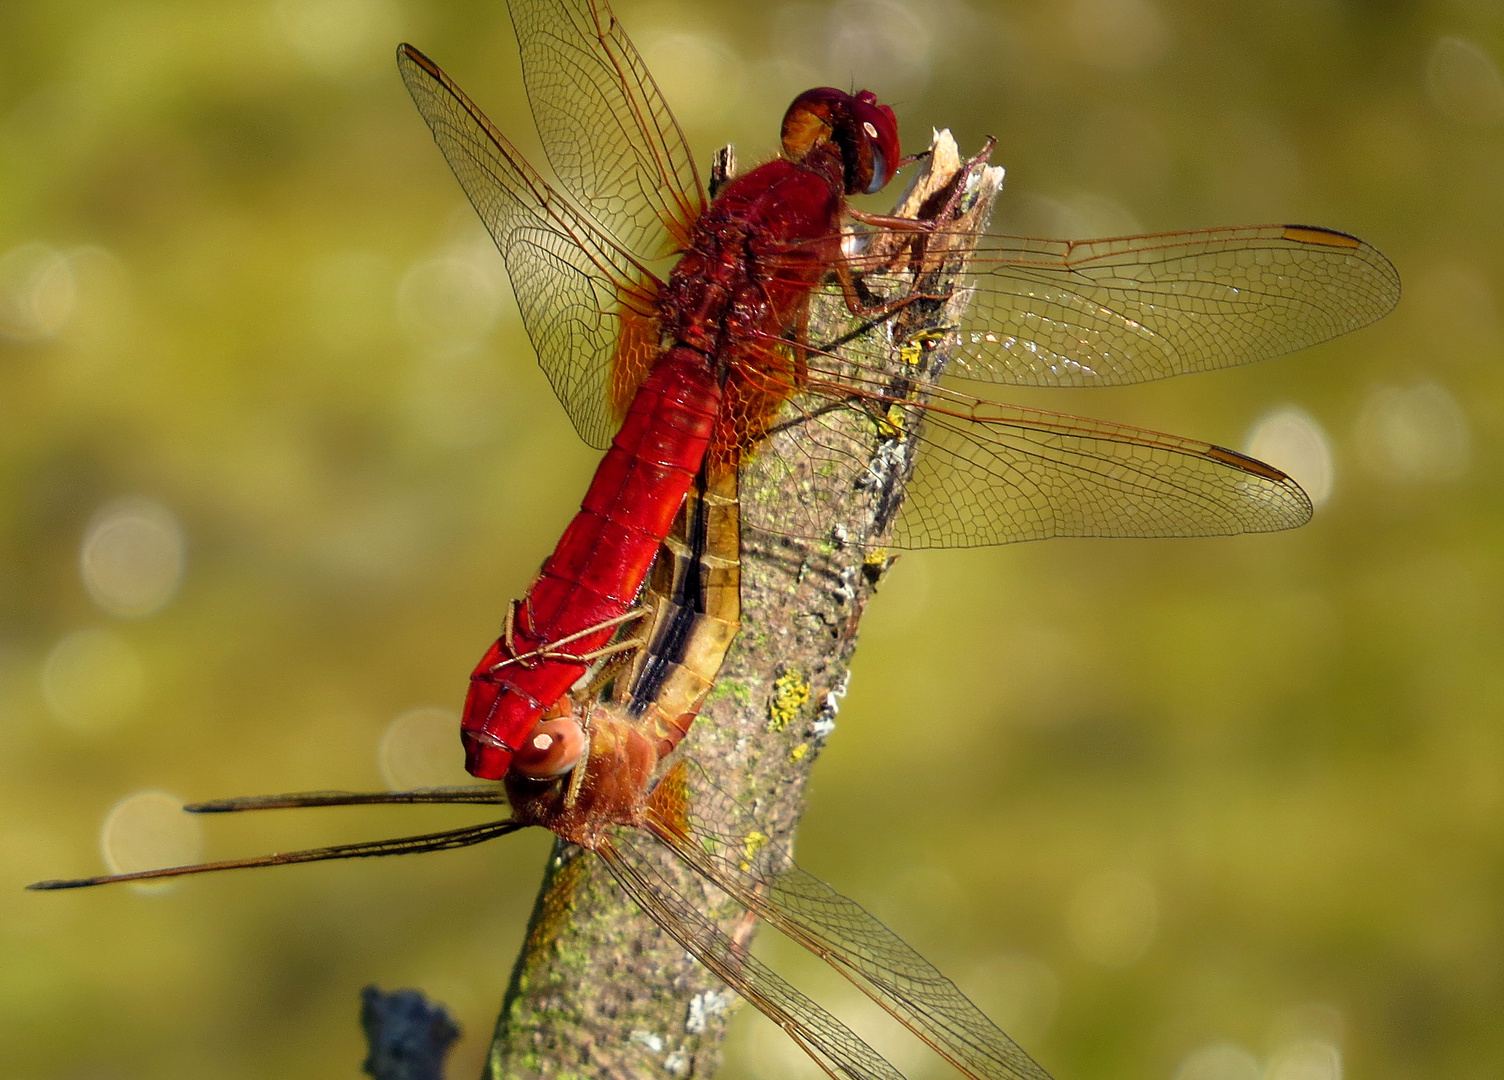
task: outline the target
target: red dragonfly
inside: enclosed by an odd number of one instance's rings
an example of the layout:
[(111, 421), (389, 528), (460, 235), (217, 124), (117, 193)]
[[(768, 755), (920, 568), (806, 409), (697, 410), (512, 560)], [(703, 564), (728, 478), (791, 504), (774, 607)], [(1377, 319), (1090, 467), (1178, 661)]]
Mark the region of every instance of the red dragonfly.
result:
[[(1281, 471), (1212, 444), (986, 401), (945, 389), (923, 402), (891, 393), (882, 325), (900, 307), (944, 298), (882, 294), (896, 252), (927, 243), (913, 222), (858, 213), (845, 196), (882, 189), (902, 162), (894, 114), (871, 94), (817, 88), (798, 96), (782, 121), (782, 156), (730, 182), (708, 203), (682, 132), (638, 53), (604, 0), (509, 0), (534, 117), (563, 194), (550, 187), (448, 76), (410, 45), (398, 50), (399, 69), (434, 137), (506, 261), (523, 319), (544, 369), (581, 436), (607, 451), (576, 517), (474, 672), (461, 726), (470, 773), (495, 780), (545, 711), (606, 651), (619, 627), (637, 617), (636, 595), (702, 459), (721, 471), (761, 445), (771, 425), (803, 421), (796, 453), (858, 485), (873, 483), (873, 459), (853, 453), (826, 429), (838, 412), (858, 411), (880, 429), (896, 417), (918, 455), (906, 505), (886, 536), (854, 540), (900, 547), (971, 546), (1056, 536), (1204, 535), (1289, 528), (1309, 518), (1310, 502)], [(958, 355), (948, 374), (973, 381), (1038, 386), (1109, 386), (1231, 366), (1305, 347), (1377, 320), (1398, 301), (1399, 277), (1379, 252), (1355, 238), (1322, 228), (1274, 225), (1076, 242), (989, 236), (969, 242), (971, 314), (950, 338)], [(804, 339), (810, 301), (838, 293), (870, 332), (823, 345)], [(779, 506), (776, 522), (746, 509), (749, 524), (805, 539), (829, 537), (828, 509), (814, 503)], [(673, 254), (679, 260), (665, 281), (648, 265)], [(849, 219), (867, 227), (855, 242), (842, 228)]]

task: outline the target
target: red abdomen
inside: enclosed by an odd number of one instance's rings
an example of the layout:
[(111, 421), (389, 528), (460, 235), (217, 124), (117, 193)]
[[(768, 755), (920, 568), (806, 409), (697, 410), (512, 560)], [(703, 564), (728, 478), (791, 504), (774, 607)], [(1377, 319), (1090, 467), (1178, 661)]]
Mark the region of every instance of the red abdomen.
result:
[[(703, 354), (676, 346), (656, 363), (631, 402), (625, 422), (597, 470), (579, 511), (517, 609), (511, 642), (498, 638), (473, 672), (461, 727), (468, 772), (479, 777), (498, 780), (506, 773), (513, 751), (550, 707), (562, 697), (589, 666), (579, 657), (608, 643), (616, 627), (600, 625), (630, 612), (662, 540), (666, 537), (705, 454), (719, 408), (719, 387)], [(569, 654), (567, 658), (528, 657), (539, 651)]]

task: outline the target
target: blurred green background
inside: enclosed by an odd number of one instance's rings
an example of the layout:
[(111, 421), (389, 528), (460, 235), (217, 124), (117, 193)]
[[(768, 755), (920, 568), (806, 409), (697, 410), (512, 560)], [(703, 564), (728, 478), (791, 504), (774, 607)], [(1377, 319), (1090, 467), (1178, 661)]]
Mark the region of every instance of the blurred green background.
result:
[[(991, 133), (1010, 175), (995, 224), (1004, 231), (1077, 236), (1273, 221), (1321, 224), (1364, 236), (1395, 260), (1408, 291), (1394, 316), (1346, 339), (1250, 368), (1118, 391), (1012, 395), (1017, 399), (1239, 446), (1289, 468), (1322, 499), (1314, 523), (1295, 534), (1187, 542), (1068, 542), (902, 557), (871, 608), (838, 729), (817, 773), (799, 851), (805, 865), (869, 906), (946, 970), (1061, 1080), (1333, 1080), (1343, 1077), (1495, 1077), (1504, 1072), (1504, 765), (1499, 468), (1504, 207), (1504, 9), (1495, 3), (881, 0), (762, 4), (622, 2), (618, 10), (682, 117), (701, 160), (730, 140), (746, 162), (771, 153), (782, 108), (807, 85), (870, 86), (895, 105), (911, 148), (945, 125), (970, 149)], [(0, 684), (0, 1074), (20, 1080), (357, 1076), (359, 987), (418, 985), (452, 1006), (466, 1030), (450, 1075), (475, 1076), (549, 844), (541, 834), (430, 858), (234, 874), (151, 890), (25, 894), (24, 882), (165, 858), (219, 857), (439, 828), (476, 814), (355, 810), (194, 823), (172, 801), (268, 791), (430, 782), (457, 774), (453, 722), (468, 672), (577, 504), (592, 465), (534, 363), (499, 262), (398, 81), (391, 48), (408, 38), (439, 60), (529, 153), (536, 149), (504, 5), (406, 0), (283, 0), (231, 3), (67, 1), (0, 5)], [(794, 1046), (747, 1010), (734, 1029), (725, 1076), (772, 1079), (806, 1074)], [(894, 1059), (926, 1076), (931, 1066), (895, 1042)]]

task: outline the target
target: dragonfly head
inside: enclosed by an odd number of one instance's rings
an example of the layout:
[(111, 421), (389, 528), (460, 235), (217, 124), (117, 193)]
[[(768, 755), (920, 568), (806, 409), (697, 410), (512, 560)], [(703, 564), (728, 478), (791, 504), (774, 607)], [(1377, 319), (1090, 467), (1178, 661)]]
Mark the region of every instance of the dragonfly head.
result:
[[(642, 725), (621, 714), (615, 707), (598, 702), (579, 706), (567, 698), (562, 710), (539, 725), (532, 735), (549, 734), (555, 741), (541, 749), (540, 758), (556, 747), (560, 748), (560, 766), (577, 767), (584, 775), (564, 778), (567, 767), (557, 774), (529, 758), (526, 749), (517, 752), (517, 763), (506, 776), (506, 788), (515, 821), (547, 828), (570, 842), (592, 849), (611, 825), (637, 825), (658, 758), (654, 740), (642, 729)], [(589, 742), (588, 754), (582, 753), (586, 738)]]
[(579, 724), (571, 716), (557, 716), (540, 722), (512, 759), (511, 770), (533, 780), (547, 780), (563, 776), (572, 770), (585, 752), (585, 735)]
[(794, 100), (784, 118), (782, 128), (783, 152), (791, 161), (800, 162), (821, 150), (836, 150), (844, 173), (845, 194), (876, 193), (888, 183), (899, 166), (901, 155), (896, 118), (891, 108), (878, 103), (875, 94), (864, 90), (853, 96), (835, 88), (824, 87), (806, 91)]

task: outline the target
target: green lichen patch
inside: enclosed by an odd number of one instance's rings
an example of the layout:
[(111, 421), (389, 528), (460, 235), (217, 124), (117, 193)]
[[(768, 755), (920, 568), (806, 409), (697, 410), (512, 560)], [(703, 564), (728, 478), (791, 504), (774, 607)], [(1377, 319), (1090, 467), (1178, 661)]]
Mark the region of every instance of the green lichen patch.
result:
[(717, 681), (712, 688), (706, 698), (707, 704), (726, 698), (729, 698), (739, 705), (745, 706), (751, 701), (751, 691), (742, 681), (723, 678)]

